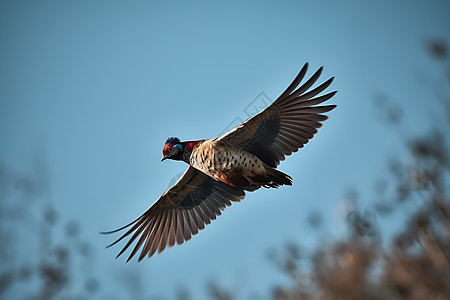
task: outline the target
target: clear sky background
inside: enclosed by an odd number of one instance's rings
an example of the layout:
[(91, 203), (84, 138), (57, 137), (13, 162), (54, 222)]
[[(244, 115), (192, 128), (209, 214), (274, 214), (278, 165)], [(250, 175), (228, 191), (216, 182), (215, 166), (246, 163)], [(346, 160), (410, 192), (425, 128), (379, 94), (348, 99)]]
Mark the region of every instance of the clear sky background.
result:
[[(359, 192), (362, 208), (373, 192), (373, 181), (386, 173), (386, 159), (403, 151), (398, 136), (387, 127), (372, 100), (381, 93), (387, 94), (395, 104), (403, 108), (406, 134), (425, 132), (431, 127), (429, 115), (440, 110), (429, 91), (442, 79), (442, 71), (423, 49), (428, 39), (450, 40), (450, 1), (262, 1), (258, 2), (218, 1), (168, 2), (164, 4), (148, 1), (1, 1), (0, 6), (0, 162), (6, 169), (21, 173), (33, 172), (35, 157), (42, 157), (48, 170), (49, 198), (61, 219), (79, 222), (82, 236), (91, 244), (94, 258), (89, 268), (102, 282), (97, 299), (130, 299), (130, 290), (119, 288), (118, 281), (140, 279), (133, 297), (150, 296), (156, 299), (173, 299), (182, 286), (196, 299), (207, 299), (206, 286), (211, 279), (234, 289), (240, 299), (259, 299), (268, 294), (273, 283), (283, 282), (283, 277), (267, 259), (267, 250), (295, 240), (311, 251), (316, 245), (345, 235), (345, 227), (339, 216), (339, 208), (348, 190), (354, 188)], [(321, 83), (332, 76), (337, 77), (328, 91), (339, 90), (330, 103), (338, 105), (317, 135), (306, 147), (282, 162), (279, 168), (293, 177), (294, 186), (248, 193), (243, 202), (226, 209), (222, 216), (188, 242), (139, 263), (134, 260), (125, 265), (125, 258), (113, 259), (121, 247), (103, 249), (115, 237), (98, 235), (99, 231), (114, 229), (136, 218), (154, 202), (186, 167), (185, 163), (170, 161), (160, 162), (164, 140), (171, 135), (188, 140), (216, 137), (235, 118), (246, 118), (245, 108), (262, 92), (273, 100), (285, 89), (305, 62), (310, 62), (309, 74), (324, 65)], [(32, 262), (37, 258), (39, 242), (31, 230), (20, 228), (17, 232), (17, 262)], [(307, 216), (311, 211), (321, 211), (324, 224), (318, 232), (308, 225)], [(9, 296), (21, 296), (23, 291), (16, 287)], [(65, 234), (61, 228), (56, 228), (55, 237)]]

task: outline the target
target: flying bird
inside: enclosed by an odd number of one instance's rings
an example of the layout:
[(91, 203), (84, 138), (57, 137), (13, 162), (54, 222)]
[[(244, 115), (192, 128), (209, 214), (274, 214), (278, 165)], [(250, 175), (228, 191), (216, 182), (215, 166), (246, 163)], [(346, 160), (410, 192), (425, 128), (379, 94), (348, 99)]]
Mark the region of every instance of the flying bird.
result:
[(269, 188), (277, 188), (283, 185), (292, 185), (292, 177), (276, 169), (277, 165), (288, 156), (302, 148), (316, 134), (317, 130), (328, 117), (322, 114), (333, 110), (337, 105), (318, 105), (333, 97), (337, 91), (317, 96), (333, 82), (333, 77), (314, 88), (310, 89), (320, 76), (323, 68), (319, 68), (306, 82), (299, 86), (307, 71), (308, 63), (306, 63), (292, 83), (287, 88), (271, 105), (225, 134), (216, 138), (191, 141), (182, 141), (175, 137), (168, 138), (162, 150), (163, 154), (161, 161), (168, 159), (184, 161), (189, 165), (187, 169), (177, 182), (165, 192), (160, 197), (150, 208), (134, 221), (116, 230), (101, 233), (110, 234), (129, 228), (123, 235), (106, 247), (111, 247), (129, 236), (127, 242), (116, 258), (121, 255), (137, 240), (128, 258), (127, 263), (142, 248), (139, 255), (139, 260), (164, 251), (166, 247), (171, 247), (189, 240), (219, 215), (228, 206), (243, 199), (246, 191), (254, 191), (262, 187)]

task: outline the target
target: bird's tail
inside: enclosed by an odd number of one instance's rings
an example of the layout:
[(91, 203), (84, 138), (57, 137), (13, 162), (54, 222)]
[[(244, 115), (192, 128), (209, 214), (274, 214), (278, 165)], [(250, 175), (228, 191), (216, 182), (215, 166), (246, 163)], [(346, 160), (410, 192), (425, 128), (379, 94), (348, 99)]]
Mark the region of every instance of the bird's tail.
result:
[(274, 168), (270, 167), (266, 167), (267, 176), (270, 181), (268, 184), (263, 185), (264, 187), (268, 187), (277, 188), (282, 185), (292, 185), (292, 177), (287, 174), (280, 171)]

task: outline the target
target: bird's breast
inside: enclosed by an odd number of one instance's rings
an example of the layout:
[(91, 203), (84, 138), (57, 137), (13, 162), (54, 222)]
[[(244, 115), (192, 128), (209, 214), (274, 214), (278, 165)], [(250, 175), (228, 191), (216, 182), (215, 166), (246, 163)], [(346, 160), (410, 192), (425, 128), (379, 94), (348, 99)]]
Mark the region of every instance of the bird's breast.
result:
[(234, 186), (246, 185), (247, 181), (245, 178), (257, 174), (264, 174), (265, 172), (262, 161), (254, 155), (242, 149), (214, 144), (213, 141), (208, 141), (196, 148), (191, 155), (191, 165), (199, 170), (215, 179)]

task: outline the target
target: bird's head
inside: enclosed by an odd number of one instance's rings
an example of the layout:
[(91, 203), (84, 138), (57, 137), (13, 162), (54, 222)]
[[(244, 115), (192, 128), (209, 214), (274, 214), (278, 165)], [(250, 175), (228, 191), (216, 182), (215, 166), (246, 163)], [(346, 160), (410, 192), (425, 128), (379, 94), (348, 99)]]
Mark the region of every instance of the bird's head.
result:
[(166, 141), (162, 151), (163, 152), (163, 156), (161, 160), (162, 161), (166, 159), (181, 160), (181, 156), (183, 152), (184, 147), (180, 140), (178, 138), (174, 137), (169, 137)]

